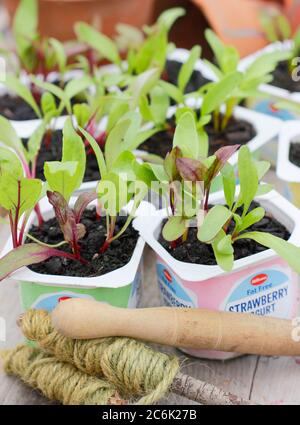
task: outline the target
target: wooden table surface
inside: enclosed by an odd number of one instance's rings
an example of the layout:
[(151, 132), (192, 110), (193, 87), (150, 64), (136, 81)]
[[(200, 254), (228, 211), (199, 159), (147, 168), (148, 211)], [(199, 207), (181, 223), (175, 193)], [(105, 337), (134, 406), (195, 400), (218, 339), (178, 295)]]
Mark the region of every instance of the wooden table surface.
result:
[[(205, 380), (246, 399), (254, 400), (261, 403), (284, 404), (300, 404), (300, 361), (295, 358), (277, 357), (245, 356), (227, 361), (211, 361), (187, 357), (177, 350), (170, 348), (158, 347), (166, 352), (175, 353), (183, 359), (183, 372), (200, 379)], [(0, 316), (6, 320), (6, 342), (0, 342), (0, 349), (13, 346), (22, 340), (22, 336), (16, 324), (16, 320), (20, 312), (20, 307), (17, 284), (8, 279), (0, 284)], [(15, 378), (6, 376), (0, 369), (0, 405), (15, 404), (49, 404), (49, 402), (37, 392), (27, 387)], [(150, 249), (146, 248), (144, 259), (144, 270), (142, 306), (156, 306), (160, 304), (156, 280), (154, 256)], [(172, 394), (161, 403), (172, 405), (186, 403), (191, 404), (186, 400)], [(0, 240), (1, 246), (7, 235), (7, 230), (3, 225), (0, 229)], [(269, 180), (273, 181), (274, 177), (270, 175)]]

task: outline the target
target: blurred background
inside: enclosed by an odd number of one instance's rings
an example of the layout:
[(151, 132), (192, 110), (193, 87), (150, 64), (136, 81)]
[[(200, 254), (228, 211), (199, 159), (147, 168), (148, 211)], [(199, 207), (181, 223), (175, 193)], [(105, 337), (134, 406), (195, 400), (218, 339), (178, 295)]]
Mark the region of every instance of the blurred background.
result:
[[(262, 10), (266, 8), (272, 9), (278, 9), (287, 16), (294, 29), (300, 24), (300, 0), (39, 0), (40, 20), (40, 33), (47, 36), (53, 36), (61, 40), (73, 39), (73, 23), (79, 20), (88, 22), (109, 35), (113, 35), (116, 22), (122, 22), (140, 27), (154, 22), (156, 18), (163, 10), (171, 7), (180, 6), (184, 7), (187, 12), (186, 16), (178, 21), (171, 32), (171, 40), (179, 47), (191, 48), (196, 43), (203, 46), (203, 55), (208, 57), (209, 53), (203, 35), (205, 28), (210, 27), (226, 42), (235, 45), (239, 50), (242, 57), (264, 46), (267, 42), (261, 31), (259, 16)], [(0, 26), (2, 31), (6, 30), (20, 0), (0, 0)]]

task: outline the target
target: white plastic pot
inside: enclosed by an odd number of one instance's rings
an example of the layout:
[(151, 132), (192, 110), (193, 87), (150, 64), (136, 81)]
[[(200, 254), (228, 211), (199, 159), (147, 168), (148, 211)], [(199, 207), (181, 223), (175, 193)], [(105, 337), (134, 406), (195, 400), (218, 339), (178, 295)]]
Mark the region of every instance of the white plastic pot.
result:
[[(135, 249), (130, 260), (125, 266), (101, 276), (93, 277), (73, 277), (67, 276), (39, 274), (25, 267), (13, 273), (10, 278), (19, 283), (21, 298), (21, 302), (23, 310), (31, 308), (38, 308), (50, 311), (54, 308), (61, 299), (73, 297), (93, 298), (98, 301), (106, 302), (115, 306), (135, 308), (139, 301), (141, 290), (140, 286), (142, 277), (142, 256), (145, 243), (140, 236), (137, 242)], [(53, 208), (45, 197), (40, 203), (41, 211), (45, 219), (53, 218)], [(149, 214), (155, 209), (149, 203), (143, 202), (138, 209), (137, 214)], [(2, 252), (2, 256), (12, 249), (12, 244), (10, 238)], [(36, 223), (35, 213), (32, 213), (27, 225), (26, 230), (30, 228), (33, 223)], [(76, 198), (71, 198), (70, 205), (74, 204)]]
[(300, 209), (300, 168), (293, 164), (289, 159), (290, 146), (293, 141), (296, 142), (296, 138), (300, 144), (300, 121), (286, 121), (282, 126), (279, 135), (279, 143), (277, 165), (277, 176), (283, 181), (287, 182), (287, 187), (288, 195), (292, 202)]
[[(163, 304), (168, 306), (179, 307), (202, 308), (214, 310), (241, 312), (285, 318), (290, 318), (297, 314), (299, 301), (298, 275), (289, 266), (285, 261), (278, 257), (274, 251), (269, 249), (234, 262), (233, 271), (226, 273), (218, 266), (209, 266), (182, 262), (177, 260), (163, 248), (158, 239), (161, 230), (162, 222), (166, 217), (166, 210), (159, 210), (152, 218), (142, 217), (136, 218), (133, 224), (147, 244), (154, 250), (157, 258), (156, 262), (157, 278)], [(290, 242), (300, 246), (300, 211), (274, 190), (273, 191), (267, 195), (258, 198), (259, 203), (279, 221), (288, 228), (291, 233)], [(194, 350), (185, 350), (185, 352), (194, 356), (215, 359), (228, 359), (234, 357), (238, 354), (212, 351)], [(225, 203), (223, 193), (219, 192), (211, 196), (210, 203)]]

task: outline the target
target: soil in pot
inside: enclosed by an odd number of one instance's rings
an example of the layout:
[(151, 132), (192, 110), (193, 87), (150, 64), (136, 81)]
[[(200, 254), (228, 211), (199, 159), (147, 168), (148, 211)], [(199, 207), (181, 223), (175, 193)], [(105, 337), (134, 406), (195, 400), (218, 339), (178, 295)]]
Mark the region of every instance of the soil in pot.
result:
[[(169, 242), (165, 241), (160, 233), (159, 241), (164, 248), (176, 259), (183, 262), (205, 265), (217, 265), (212, 248), (209, 244), (201, 243), (197, 238), (197, 227), (191, 227), (188, 234), (188, 238), (186, 242), (178, 244), (176, 248), (171, 248)], [(290, 232), (270, 214), (266, 214), (266, 216), (259, 222), (251, 226), (247, 231), (261, 231), (270, 233), (283, 239), (288, 240), (290, 236)], [(236, 260), (250, 256), (268, 249), (252, 240), (246, 239), (239, 240), (234, 243), (234, 258)], [(250, 209), (256, 208), (260, 204), (253, 202)], [(233, 230), (233, 224), (230, 225), (229, 232)]]
[[(36, 168), (36, 177), (45, 180), (43, 169), (44, 169), (44, 163), (47, 161), (60, 161), (62, 157), (62, 130), (57, 130), (52, 132), (51, 136), (51, 140), (47, 140), (47, 137), (44, 137), (40, 151), (38, 156)], [(87, 154), (87, 164), (85, 173), (84, 178), (84, 182), (94, 181), (98, 181), (100, 177), (97, 161), (95, 155), (92, 153)], [(27, 145), (27, 139), (22, 139), (25, 146)]]
[[(178, 76), (183, 63), (173, 60), (167, 60), (165, 69), (164, 78), (169, 82), (175, 85), (177, 85)], [(197, 70), (194, 70), (188, 83), (185, 90), (185, 93), (190, 93), (195, 91), (210, 81), (210, 80), (203, 76), (201, 72)]]
[(289, 157), (289, 161), (298, 167), (300, 167), (300, 141), (290, 143)]
[[(23, 121), (31, 120), (33, 119), (37, 119), (38, 117), (35, 112), (22, 98), (7, 93), (0, 96), (0, 115), (1, 115), (10, 120)], [(71, 100), (71, 104), (74, 105), (74, 104), (84, 102), (84, 99), (79, 95), (72, 99)], [(59, 81), (52, 81), (52, 84), (59, 85)], [(55, 98), (57, 106), (60, 101), (56, 96)], [(62, 115), (66, 114), (66, 110), (62, 110)]]
[(299, 92), (300, 90), (300, 81), (294, 81), (290, 72), (289, 69), (288, 61), (282, 61), (280, 62), (279, 62), (276, 68), (273, 73), (273, 80), (270, 84), (283, 89), (293, 92)]
[(12, 120), (22, 121), (34, 119), (38, 118), (36, 114), (32, 108), (21, 98), (12, 96), (8, 94), (0, 96), (0, 114), (6, 118)]
[[(109, 248), (103, 253), (98, 253), (105, 240), (106, 236), (106, 218), (97, 216), (95, 208), (89, 208), (83, 214), (81, 222), (86, 227), (86, 235), (79, 241), (82, 257), (88, 261), (88, 264), (83, 264), (77, 261), (59, 257), (53, 257), (43, 262), (28, 267), (34, 272), (44, 274), (84, 277), (91, 277), (103, 275), (124, 266), (130, 261), (138, 239), (138, 232), (130, 225), (119, 239), (112, 242)], [(42, 242), (49, 244), (56, 244), (63, 240), (63, 235), (57, 222), (56, 218), (51, 218), (43, 223), (41, 227), (33, 225), (28, 232)], [(126, 221), (127, 216), (119, 216), (117, 219), (115, 232), (117, 233)], [(71, 253), (70, 247), (66, 244), (58, 249)], [(32, 242), (27, 238), (26, 243)]]
[[(211, 121), (205, 128), (209, 138), (209, 155), (214, 154), (221, 146), (240, 144), (242, 145), (246, 144), (256, 136), (256, 130), (252, 124), (244, 120), (239, 120), (233, 117), (232, 116), (225, 130), (216, 132)], [(139, 149), (149, 153), (158, 155), (164, 158), (168, 152), (172, 149), (172, 146), (175, 128), (175, 123), (174, 118), (167, 120), (171, 130), (158, 132), (139, 146)]]

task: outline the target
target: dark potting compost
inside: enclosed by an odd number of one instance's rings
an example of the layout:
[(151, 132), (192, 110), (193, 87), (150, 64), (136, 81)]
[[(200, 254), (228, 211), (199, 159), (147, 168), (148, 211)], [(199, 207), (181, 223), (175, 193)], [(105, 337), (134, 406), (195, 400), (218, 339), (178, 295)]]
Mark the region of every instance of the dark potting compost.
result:
[[(209, 139), (209, 155), (213, 154), (220, 148), (227, 145), (234, 145), (236, 144), (245, 145), (256, 136), (256, 130), (252, 124), (244, 120), (240, 120), (232, 117), (229, 122), (225, 130), (219, 131), (215, 131), (212, 122), (205, 126), (205, 131), (207, 132)], [(171, 129), (162, 131), (157, 133), (140, 145), (139, 149), (143, 150), (149, 153), (157, 155), (164, 158), (168, 152), (172, 149), (173, 140), (175, 128), (175, 120), (173, 118), (167, 121)]]
[[(37, 119), (38, 117), (33, 109), (20, 97), (9, 94), (5, 94), (0, 97), (0, 115), (1, 115), (10, 120), (23, 121)], [(71, 105), (84, 102), (85, 98), (83, 94), (79, 94), (71, 99)], [(57, 80), (52, 82), (52, 84), (59, 86), (60, 84), (59, 80)], [(56, 96), (54, 96), (57, 106), (59, 105), (60, 101)], [(65, 108), (62, 112), (62, 115), (66, 114)], [(40, 106), (39, 102), (36, 103)]]
[(291, 143), (290, 145), (289, 156), (289, 161), (298, 167), (300, 167), (300, 140)]
[[(43, 169), (44, 169), (44, 163), (47, 161), (60, 161), (62, 157), (62, 130), (56, 130), (51, 133), (51, 138), (50, 140), (45, 136), (42, 143), (41, 148), (38, 155), (36, 169), (36, 177), (45, 180)], [(92, 152), (87, 155), (87, 164), (84, 177), (84, 182), (94, 181), (98, 181), (100, 177), (97, 161), (95, 156)], [(22, 139), (25, 147), (27, 143), (27, 139)]]
[[(165, 73), (164, 77), (166, 80), (174, 85), (177, 85), (179, 72), (183, 64), (175, 60), (167, 60), (165, 68)], [(194, 70), (188, 83), (185, 90), (185, 93), (189, 93), (193, 92), (197, 90), (204, 85), (211, 81), (203, 76), (199, 70)]]
[[(200, 242), (197, 238), (197, 227), (190, 227), (187, 242), (179, 243), (177, 247), (173, 248), (170, 247), (170, 243), (163, 238), (161, 233), (159, 237), (159, 241), (164, 248), (176, 259), (183, 262), (205, 265), (217, 265), (211, 245)], [(270, 214), (267, 214), (262, 220), (248, 228), (247, 231), (257, 231), (270, 233), (283, 239), (288, 240), (290, 236), (290, 232)], [(234, 245), (234, 259), (236, 260), (247, 257), (266, 250), (269, 249), (250, 239), (243, 239), (235, 242)], [(259, 206), (257, 202), (252, 202), (250, 209), (251, 210)], [(233, 232), (233, 222), (229, 227), (229, 232)], [(237, 210), (239, 213), (240, 209)]]
[(282, 61), (280, 62), (279, 62), (276, 68), (273, 73), (273, 80), (270, 84), (283, 89), (293, 92), (299, 92), (300, 90), (300, 81), (297, 81), (293, 80), (292, 75), (289, 69), (289, 65), (288, 61)]
[[(88, 261), (88, 264), (83, 264), (78, 261), (59, 257), (52, 257), (45, 261), (28, 267), (36, 273), (68, 276), (89, 277), (100, 276), (124, 266), (130, 261), (138, 239), (138, 232), (130, 225), (120, 238), (112, 242), (108, 249), (103, 253), (98, 252), (106, 239), (106, 221), (105, 217), (97, 217), (95, 208), (89, 208), (83, 214), (81, 222), (85, 227), (86, 233), (84, 237), (79, 241), (81, 256)], [(44, 222), (41, 227), (34, 225), (29, 229), (29, 234), (41, 241), (48, 244), (57, 244), (63, 240), (63, 236), (56, 218), (52, 218)], [(121, 229), (126, 220), (127, 216), (118, 216), (116, 223), (115, 234)], [(71, 254), (70, 246), (67, 244), (60, 247), (59, 249)], [(28, 237), (25, 243), (32, 242)]]
[(0, 114), (6, 118), (12, 120), (22, 121), (34, 119), (38, 118), (34, 111), (22, 98), (13, 96), (8, 94), (0, 96)]

